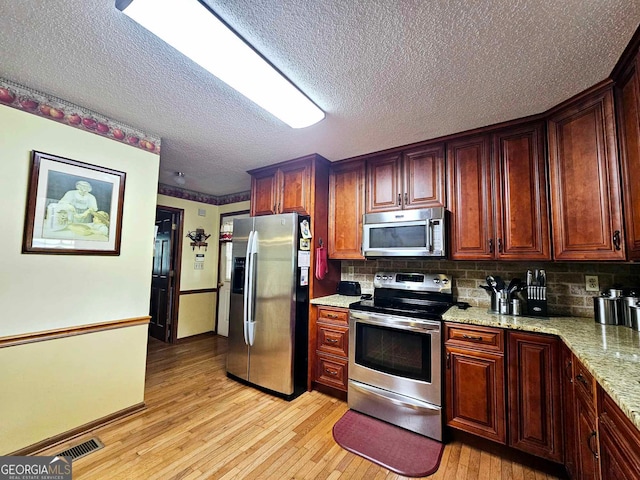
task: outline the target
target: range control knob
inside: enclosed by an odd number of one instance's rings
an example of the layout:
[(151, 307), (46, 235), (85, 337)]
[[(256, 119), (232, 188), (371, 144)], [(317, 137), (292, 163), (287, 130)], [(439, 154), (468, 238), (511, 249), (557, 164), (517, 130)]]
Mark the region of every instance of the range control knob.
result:
[(436, 278), (433, 279), (433, 281), (435, 284), (439, 284), (440, 283), (440, 279), (436, 277)]
[(445, 285), (449, 283), (449, 281), (446, 277), (445, 279), (442, 279), (442, 283), (445, 284)]

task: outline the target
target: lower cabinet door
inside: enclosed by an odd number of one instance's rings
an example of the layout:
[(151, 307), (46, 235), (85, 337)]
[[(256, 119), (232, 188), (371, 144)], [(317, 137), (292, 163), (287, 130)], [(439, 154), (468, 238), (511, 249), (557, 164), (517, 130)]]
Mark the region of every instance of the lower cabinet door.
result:
[(509, 331), (508, 336), (508, 355), (509, 360), (508, 379), (509, 401), (509, 445), (520, 450), (557, 462), (562, 462), (564, 458), (563, 449), (559, 345), (559, 338), (546, 335), (515, 332)]
[(348, 360), (345, 358), (338, 357), (317, 352), (316, 365), (316, 381), (325, 385), (336, 388), (340, 390), (347, 391), (348, 371)]
[(577, 477), (583, 480), (598, 480), (600, 476), (598, 454), (598, 437), (596, 429), (596, 424), (595, 413), (581, 400), (580, 395), (576, 395), (576, 411), (576, 441)]
[(504, 377), (504, 356), (496, 354), (446, 347), (446, 401), (447, 425), (504, 444), (506, 444), (505, 400)]

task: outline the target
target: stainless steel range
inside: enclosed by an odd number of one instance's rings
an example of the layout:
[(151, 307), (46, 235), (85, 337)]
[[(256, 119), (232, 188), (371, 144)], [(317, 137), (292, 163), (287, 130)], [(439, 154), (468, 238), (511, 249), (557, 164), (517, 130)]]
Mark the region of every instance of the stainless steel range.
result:
[(442, 369), (441, 346), (442, 314), (454, 304), (450, 279), (444, 274), (431, 274), (380, 272), (374, 276), (374, 298), (350, 305), (350, 326), (348, 404), (350, 408), (435, 439), (441, 441), (443, 428), (442, 403)]

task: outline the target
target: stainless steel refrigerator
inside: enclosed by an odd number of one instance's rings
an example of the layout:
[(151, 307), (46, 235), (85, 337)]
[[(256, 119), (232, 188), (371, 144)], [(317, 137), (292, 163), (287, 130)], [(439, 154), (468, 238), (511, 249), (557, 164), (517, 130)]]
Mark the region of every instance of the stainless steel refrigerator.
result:
[(233, 220), (232, 267), (227, 365), (227, 375), (289, 399), (293, 398), (306, 389), (307, 369), (308, 314), (308, 250), (299, 252), (301, 233), (300, 221), (310, 218), (293, 213)]

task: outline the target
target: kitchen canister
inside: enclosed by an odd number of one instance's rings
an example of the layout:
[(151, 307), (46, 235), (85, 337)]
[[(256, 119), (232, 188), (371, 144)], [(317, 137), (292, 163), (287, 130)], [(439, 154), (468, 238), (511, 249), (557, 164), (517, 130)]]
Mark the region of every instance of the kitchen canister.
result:
[(640, 331), (640, 304), (637, 304), (630, 307), (629, 306), (630, 318), (630, 326), (633, 330)]
[(618, 320), (618, 324), (626, 326), (632, 328), (631, 307), (635, 306), (640, 300), (637, 296), (626, 296), (621, 298), (621, 308), (620, 310), (621, 316)]
[(621, 318), (620, 305), (621, 307), (620, 297), (611, 297), (603, 295), (604, 296), (593, 297), (594, 303), (595, 322), (605, 325), (617, 325), (620, 318)]
[(522, 313), (522, 304), (519, 298), (513, 298), (511, 301), (511, 314), (515, 316), (520, 316)]

